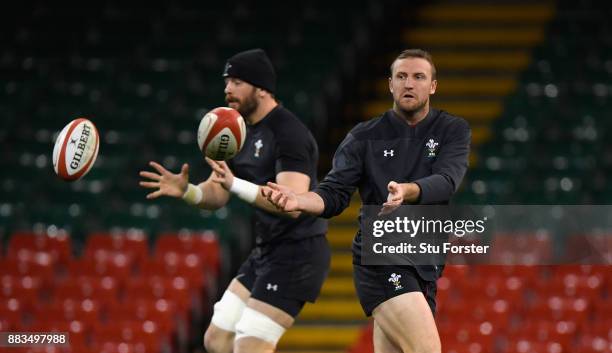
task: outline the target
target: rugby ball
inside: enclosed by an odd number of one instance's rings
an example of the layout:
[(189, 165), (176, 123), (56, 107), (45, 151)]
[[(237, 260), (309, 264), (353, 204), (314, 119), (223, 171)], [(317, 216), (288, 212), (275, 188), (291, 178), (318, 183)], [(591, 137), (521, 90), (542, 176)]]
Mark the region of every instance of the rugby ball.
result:
[(246, 136), (246, 126), (243, 118), (237, 110), (227, 107), (219, 107), (210, 111), (202, 118), (198, 129), (197, 138), (199, 148), (204, 155), (214, 160), (227, 160), (233, 158), (243, 147)]
[(56, 140), (53, 152), (53, 165), (55, 173), (61, 178), (67, 181), (72, 181), (80, 179), (89, 172), (95, 162), (98, 153), (99, 145), (99, 134), (94, 124), (89, 120), (85, 118), (79, 118), (72, 121), (64, 127)]

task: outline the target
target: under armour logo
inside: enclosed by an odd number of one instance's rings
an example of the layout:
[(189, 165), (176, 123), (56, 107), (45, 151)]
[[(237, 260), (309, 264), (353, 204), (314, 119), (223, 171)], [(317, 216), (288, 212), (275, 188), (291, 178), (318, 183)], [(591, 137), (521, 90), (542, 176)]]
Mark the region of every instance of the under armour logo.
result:
[(394, 155), (394, 150), (384, 150), (384, 157), (388, 157), (389, 156), (393, 157)]
[(260, 157), (260, 150), (263, 146), (262, 140), (260, 139), (254, 143), (254, 145), (256, 149), (254, 156), (256, 157)]
[(271, 283), (267, 283), (267, 285), (266, 289), (269, 290), (277, 291), (278, 289), (278, 285), (276, 284), (272, 285)]
[(229, 75), (229, 69), (231, 69), (232, 65), (228, 62), (227, 62), (224, 68), (223, 75), (221, 76), (226, 77), (230, 76)]

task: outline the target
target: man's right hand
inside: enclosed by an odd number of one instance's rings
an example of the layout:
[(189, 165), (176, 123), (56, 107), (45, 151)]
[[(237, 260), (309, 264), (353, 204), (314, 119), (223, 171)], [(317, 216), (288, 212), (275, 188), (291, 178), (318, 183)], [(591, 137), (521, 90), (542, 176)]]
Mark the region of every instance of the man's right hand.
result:
[(152, 161), (148, 164), (158, 172), (140, 171), (139, 175), (144, 178), (148, 179), (148, 181), (140, 181), (139, 185), (146, 188), (157, 189), (156, 191), (150, 193), (145, 197), (148, 199), (154, 199), (164, 195), (178, 198), (182, 197), (187, 189), (188, 184), (189, 170), (189, 165), (184, 163), (179, 174), (172, 173), (156, 162)]
[(268, 182), (266, 186), (260, 188), (261, 194), (271, 203), (279, 209), (280, 211), (287, 212), (299, 211), (299, 204), (297, 195), (288, 187), (274, 183)]

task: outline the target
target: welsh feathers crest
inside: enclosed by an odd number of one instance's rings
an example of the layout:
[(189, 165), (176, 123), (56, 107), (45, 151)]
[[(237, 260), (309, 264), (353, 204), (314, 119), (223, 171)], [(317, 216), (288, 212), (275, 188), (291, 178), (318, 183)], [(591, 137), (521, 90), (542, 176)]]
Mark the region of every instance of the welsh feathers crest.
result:
[(400, 281), (401, 275), (395, 274), (397, 273), (392, 273), (389, 279), (387, 280), (390, 282), (395, 286), (395, 290), (398, 290), (403, 288), (400, 283)]
[(427, 143), (424, 145), (427, 147), (428, 151), (428, 156), (426, 157), (435, 157), (436, 155), (436, 149), (439, 144), (437, 141), (436, 143), (434, 139), (429, 139)]

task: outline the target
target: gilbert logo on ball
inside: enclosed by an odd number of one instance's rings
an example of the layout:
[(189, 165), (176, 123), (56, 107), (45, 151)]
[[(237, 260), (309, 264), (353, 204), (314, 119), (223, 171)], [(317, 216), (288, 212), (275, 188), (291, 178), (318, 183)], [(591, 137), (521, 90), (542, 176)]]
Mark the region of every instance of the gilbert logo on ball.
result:
[(78, 118), (66, 125), (60, 133), (55, 143), (53, 151), (53, 164), (56, 174), (63, 179), (67, 181), (73, 181), (81, 178), (89, 172), (95, 162), (98, 153), (99, 145), (99, 134), (94, 124), (89, 120), (85, 118)]
[(227, 107), (218, 107), (207, 113), (202, 119), (199, 126), (197, 135), (198, 145), (203, 154), (212, 159), (217, 160), (227, 160), (233, 158), (243, 147), (246, 136), (246, 126), (244, 120), (238, 111)]

